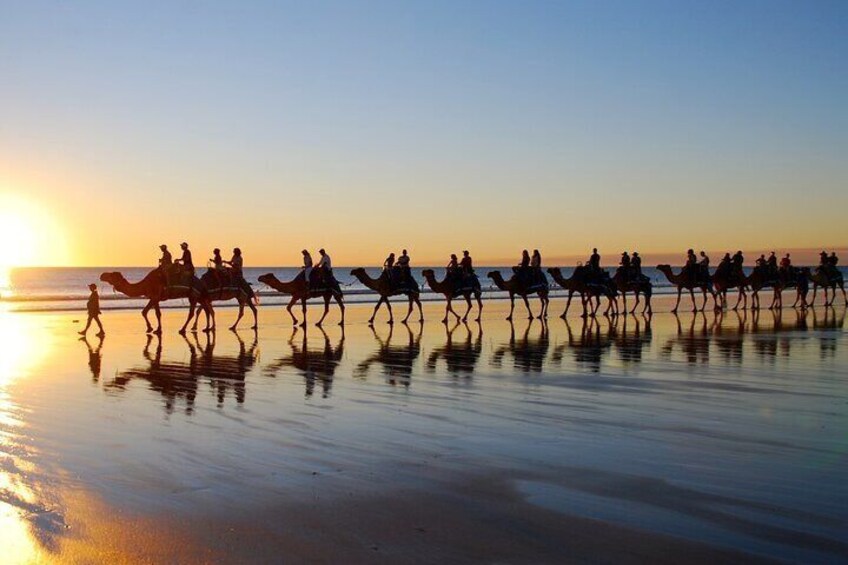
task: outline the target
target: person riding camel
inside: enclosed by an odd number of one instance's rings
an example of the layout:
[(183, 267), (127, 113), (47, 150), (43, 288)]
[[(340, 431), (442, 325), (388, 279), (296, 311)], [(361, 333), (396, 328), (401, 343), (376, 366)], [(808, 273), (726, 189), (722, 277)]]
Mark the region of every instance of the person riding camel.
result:
[(452, 285), (455, 289), (460, 287), (462, 278), (460, 266), (457, 255), (452, 253), (449, 261), (445, 268), (446, 272), (446, 278)]
[(761, 254), (759, 258), (755, 261), (755, 270), (763, 275), (767, 275), (767, 261), (764, 254)]
[(787, 281), (793, 278), (793, 268), (791, 262), (790, 254), (788, 252), (780, 261), (778, 269), (778, 276), (782, 281)]
[(162, 252), (162, 256), (159, 260), (159, 269), (165, 285), (166, 286), (170, 286), (170, 275), (173, 268), (173, 262), (171, 253), (168, 250), (167, 245), (163, 244), (159, 246), (159, 247)]
[(529, 252), (526, 249), (522, 251), (522, 257), (519, 263), (516, 268), (517, 273), (519, 281), (524, 285), (528, 285), (530, 280), (529, 273), (531, 260)]
[(600, 262), (601, 258), (598, 252), (598, 248), (593, 248), (593, 251), (589, 259), (588, 264), (589, 269), (591, 274), (595, 275), (599, 274), (601, 270), (600, 266)]
[(319, 251), (320, 258), (316, 268), (318, 270), (319, 276), (323, 284), (329, 285), (333, 278), (332, 271), (332, 264), (330, 256), (326, 252), (324, 248), (320, 248)]
[(622, 273), (624, 274), (625, 280), (629, 281), (632, 276), (632, 261), (630, 256), (627, 251), (622, 253), (620, 261), (620, 268)]
[(732, 259), (733, 267), (733, 273), (734, 277), (740, 280), (744, 277), (743, 264), (744, 266), (744, 258), (743, 254), (741, 250), (737, 250), (737, 252), (733, 255)]
[(469, 277), (474, 274), (473, 263), (472, 259), (468, 250), (463, 250), (463, 257), (459, 264), (460, 268), (464, 277)]
[(693, 249), (689, 249), (687, 252), (687, 256), (686, 263), (684, 268), (690, 280), (693, 282), (697, 281), (699, 279), (698, 274), (698, 263), (697, 258)]
[(383, 264), (383, 274), (390, 282), (394, 282), (394, 273), (395, 257), (395, 253), (391, 252), (385, 260)]
[(193, 265), (192, 255), (188, 245), (185, 241), (181, 243), (182, 254), (181, 258), (174, 261), (174, 263), (182, 266), (182, 272), (189, 275), (189, 277), (193, 277), (195, 272), (194, 263)]
[(220, 248), (213, 248), (213, 257), (209, 260), (212, 264), (212, 271), (214, 274), (218, 288), (223, 287), (223, 277), (225, 274), (225, 268), (223, 264), (224, 262), (222, 258)]
[(230, 277), (232, 281), (241, 281), (243, 278), (243, 257), (240, 248), (233, 248), (233, 255), (230, 261), (222, 261), (222, 263), (229, 265), (229, 270), (231, 277)]
[(701, 280), (708, 280), (710, 275), (709, 267), (710, 263), (709, 257), (706, 255), (705, 251), (702, 250), (699, 255), (700, 255), (700, 259), (698, 263), (699, 269), (699, 275), (701, 278)]
[(396, 265), (400, 272), (400, 279), (405, 282), (410, 282), (412, 279), (410, 264), (410, 258), (406, 249), (403, 249), (401, 255), (397, 258)]
[(716, 269), (716, 276), (722, 277), (727, 276), (731, 273), (732, 269), (732, 261), (731, 257), (729, 253), (725, 253), (725, 254), (718, 265)]
[(308, 288), (311, 284), (311, 277), (313, 269), (313, 260), (310, 253), (305, 248), (301, 251), (303, 258), (303, 265), (301, 271), (304, 276), (304, 280)]
[(774, 251), (772, 251), (769, 256), (766, 263), (769, 277), (776, 278), (778, 275), (778, 261), (776, 255)]
[(831, 252), (831, 253), (828, 259), (828, 265), (830, 268), (831, 275), (835, 278), (839, 278), (840, 274), (838, 267), (838, 258), (835, 252)]
[(541, 284), (543, 275), (542, 268), (542, 260), (541, 255), (538, 249), (534, 249), (531, 259), (530, 265), (530, 269), (529, 273), (531, 278), (531, 282), (538, 284)]
[(633, 277), (633, 279), (638, 280), (642, 278), (641, 258), (638, 252), (634, 251), (632, 257), (631, 262)]

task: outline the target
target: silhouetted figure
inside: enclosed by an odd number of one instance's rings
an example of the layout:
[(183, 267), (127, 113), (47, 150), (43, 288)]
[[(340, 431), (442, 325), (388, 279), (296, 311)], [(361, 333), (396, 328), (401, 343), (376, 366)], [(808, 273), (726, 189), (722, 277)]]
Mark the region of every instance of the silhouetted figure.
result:
[(529, 252), (526, 249), (522, 251), (522, 256), (520, 261), (516, 268), (516, 273), (520, 282), (524, 286), (530, 286), (530, 270), (531, 260)]
[(233, 248), (233, 255), (230, 261), (223, 261), (223, 263), (229, 265), (230, 272), (232, 280), (239, 281), (243, 279), (243, 257), (240, 248)]
[(460, 263), (460, 267), (462, 271), (463, 276), (468, 277), (474, 274), (473, 261), (468, 250), (463, 250), (463, 257)]
[(710, 272), (709, 271), (710, 260), (703, 249), (700, 253), (700, 260), (698, 261), (699, 273), (701, 280), (708, 280)]
[(182, 254), (181, 258), (176, 260), (175, 263), (181, 265), (184, 272), (194, 276), (195, 270), (192, 258), (192, 255), (188, 245), (185, 241), (181, 243)]
[(446, 266), (446, 277), (450, 282), (455, 291), (461, 286), (461, 278), (460, 265), (456, 254), (451, 254), (449, 262)]
[(638, 280), (642, 278), (642, 261), (639, 253), (634, 251), (631, 262), (634, 278)]
[(99, 296), (96, 284), (93, 283), (88, 286), (91, 292), (87, 302), (87, 322), (84, 329), (78, 334), (85, 336), (92, 322), (95, 321), (99, 328), (98, 336), (104, 336), (105, 332), (99, 317), (101, 313), (99, 303)]
[(385, 277), (389, 280), (391, 284), (395, 283), (394, 271), (395, 261), (395, 253), (391, 252), (385, 260), (383, 264), (383, 273)]
[(530, 266), (530, 271), (531, 283), (536, 284), (541, 284), (543, 276), (542, 269), (542, 259), (540, 253), (538, 249), (534, 249), (531, 259)]
[(173, 266), (172, 256), (165, 244), (161, 244), (160, 248), (162, 255), (159, 260), (159, 270), (163, 281), (166, 287), (170, 285), (170, 277)]
[(629, 254), (625, 250), (622, 254), (620, 262), (620, 266), (623, 272), (625, 273), (629, 281), (632, 276), (632, 262)]
[(210, 260), (213, 266), (212, 270), (215, 275), (217, 286), (219, 288), (223, 286), (223, 278), (226, 273), (225, 272), (224, 262), (222, 258), (220, 249), (216, 247), (213, 251), (213, 256)]
[(766, 262), (768, 275), (772, 279), (776, 279), (778, 275), (778, 261), (776, 255), (774, 251), (772, 251), (769, 256)]
[(102, 358), (103, 335), (98, 333), (98, 341), (97, 346), (93, 348), (85, 335), (79, 339), (87, 345), (89, 357), (88, 363), (92, 378), (94, 383), (99, 382), (101, 372)]
[(399, 271), (400, 279), (401, 281), (406, 282), (410, 281), (412, 277), (410, 265), (410, 258), (406, 249), (403, 249), (401, 255), (397, 259), (396, 266)]
[(589, 269), (591, 274), (596, 275), (601, 272), (600, 263), (601, 258), (598, 252), (597, 248), (593, 248), (593, 251), (589, 259), (588, 264)]
[(332, 270), (332, 262), (330, 256), (326, 252), (324, 248), (320, 248), (319, 251), (320, 258), (317, 267), (318, 272), (323, 286), (327, 286), (333, 277)]

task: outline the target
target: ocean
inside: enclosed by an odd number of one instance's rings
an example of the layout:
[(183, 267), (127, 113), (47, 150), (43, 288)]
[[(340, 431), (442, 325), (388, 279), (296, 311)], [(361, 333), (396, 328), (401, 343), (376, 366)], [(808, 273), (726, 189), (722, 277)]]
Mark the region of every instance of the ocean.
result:
[[(121, 271), (130, 282), (140, 280), (150, 271), (152, 267), (72, 267), (54, 268), (12, 268), (5, 277), (0, 277), (0, 306), (6, 310), (25, 311), (84, 310), (88, 293), (87, 284), (97, 283), (100, 289), (102, 310), (141, 307), (145, 301), (126, 297), (113, 291), (111, 286), (98, 280), (102, 272)], [(259, 282), (257, 277), (266, 273), (273, 273), (282, 281), (292, 280), (299, 272), (299, 268), (285, 267), (253, 267), (245, 269), (245, 276), (259, 295), (261, 304), (272, 305), (287, 304), (289, 299)], [(353, 267), (336, 267), (333, 272), (341, 284), (346, 296), (346, 301), (352, 303), (374, 301), (374, 293), (349, 274)], [(512, 269), (507, 266), (491, 267), (479, 266), (476, 270), (487, 298), (504, 298), (506, 294), (499, 291), (486, 276), (489, 271), (500, 270), (506, 278)], [(434, 269), (440, 280), (444, 275), (444, 268), (427, 266), (413, 269), (414, 276), (422, 287), (422, 300), (439, 300), (442, 296), (432, 292), (426, 284), (421, 272), (428, 268)], [(653, 281), (655, 294), (667, 294), (674, 290), (663, 275), (654, 268), (643, 268), (643, 273)], [(166, 302), (163, 307), (185, 307), (187, 300)], [(554, 298), (562, 294), (557, 285), (548, 277)], [(379, 266), (366, 269), (373, 278), (380, 274)], [(560, 267), (566, 277), (571, 276), (575, 267)], [(228, 303), (218, 303), (216, 307), (224, 306)], [(229, 305), (236, 305), (233, 300)]]

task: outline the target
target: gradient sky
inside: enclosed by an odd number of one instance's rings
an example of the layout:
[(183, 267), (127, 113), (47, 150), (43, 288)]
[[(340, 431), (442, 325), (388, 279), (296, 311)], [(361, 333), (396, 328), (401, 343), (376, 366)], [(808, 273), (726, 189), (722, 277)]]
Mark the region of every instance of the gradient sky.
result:
[(433, 262), (467, 246), (480, 262), (516, 258), (523, 247), (539, 247), (547, 258), (582, 254), (594, 244), (609, 252), (636, 248), (646, 253), (705, 249), (840, 246), (848, 245), (848, 2), (765, 1), (571, 2), (176, 2), (4, 2), (0, 8), (0, 196), (23, 198), (51, 223), (39, 225), (40, 234), (55, 233), (28, 262), (40, 264), (105, 265), (156, 264), (158, 243), (188, 240), (199, 255), (214, 247), (242, 246), (249, 264), (296, 264), (300, 248), (328, 247), (337, 264), (379, 263), (388, 251), (408, 247), (417, 263)]

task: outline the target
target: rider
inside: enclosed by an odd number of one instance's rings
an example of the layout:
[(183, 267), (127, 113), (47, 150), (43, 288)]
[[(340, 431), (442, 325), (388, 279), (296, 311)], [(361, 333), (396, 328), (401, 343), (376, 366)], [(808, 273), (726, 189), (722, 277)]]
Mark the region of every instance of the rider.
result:
[(222, 279), (222, 275), (224, 271), (223, 260), (221, 254), (220, 248), (213, 248), (213, 258), (209, 260), (213, 263), (213, 269), (212, 269), (216, 279), (218, 287), (221, 287), (223, 283)]
[(600, 272), (600, 261), (601, 257), (598, 253), (598, 249), (593, 247), (593, 251), (589, 259), (588, 264), (590, 271), (596, 274)]
[(384, 262), (383, 267), (383, 272), (390, 282), (393, 280), (393, 270), (395, 262), (395, 256), (394, 252), (391, 252)]
[(167, 245), (163, 244), (159, 246), (159, 247), (162, 252), (162, 256), (159, 260), (159, 268), (166, 287), (170, 282), (170, 272), (173, 266), (172, 255), (168, 250)]
[(182, 254), (181, 258), (174, 261), (175, 264), (181, 264), (183, 267), (183, 272), (189, 273), (192, 277), (194, 275), (195, 269), (193, 264), (192, 255), (188, 245), (185, 241), (181, 243)]
[(829, 270), (829, 259), (826, 251), (822, 250), (819, 255), (820, 257), (820, 263), (818, 269), (821, 273), (827, 274)]
[(642, 277), (641, 262), (641, 258), (638, 252), (634, 251), (632, 257), (631, 264), (632, 266), (633, 278), (638, 280)]
[(311, 256), (307, 249), (302, 249), (303, 261), (303, 265), (302, 270), (307, 287), (311, 284), (311, 275), (313, 268), (313, 261)]
[(541, 255), (538, 249), (534, 249), (531, 259), (530, 266), (530, 273), (532, 278), (535, 279), (535, 282), (541, 282), (542, 276), (542, 266), (541, 268), (542, 260)]
[(459, 264), (461, 268), (463, 276), (468, 277), (474, 274), (473, 262), (468, 250), (463, 250), (463, 257)]
[(698, 263), (700, 274), (703, 280), (708, 280), (709, 276), (709, 266), (710, 262), (709, 258), (703, 250), (699, 254), (701, 258)]
[(725, 253), (718, 266), (716, 270), (716, 275), (728, 275), (731, 271), (732, 265), (732, 261), (731, 257), (729, 253)]
[(828, 264), (831, 270), (831, 272), (834, 276), (838, 276), (838, 258), (835, 252), (831, 252), (831, 253), (828, 259)]
[(329, 284), (332, 278), (332, 264), (330, 256), (326, 252), (324, 248), (319, 249), (319, 254), (321, 257), (316, 267), (322, 280), (325, 284)]
[(620, 263), (621, 272), (624, 274), (625, 280), (629, 280), (631, 278), (632, 270), (632, 263), (631, 258), (627, 251), (622, 253)]
[(233, 255), (230, 261), (223, 261), (222, 263), (229, 265), (232, 280), (238, 280), (243, 278), (243, 257), (240, 248), (233, 248)]
[(687, 251), (687, 257), (685, 265), (685, 269), (689, 277), (693, 281), (698, 280), (698, 262), (694, 250), (690, 248)]
[(773, 277), (776, 277), (778, 273), (778, 261), (776, 255), (774, 251), (772, 251), (769, 256), (766, 263), (769, 275)]
[(401, 255), (397, 258), (396, 265), (400, 272), (401, 278), (404, 281), (410, 281), (412, 278), (410, 266), (410, 258), (406, 249), (403, 249)]
[(767, 265), (767, 261), (764, 254), (761, 254), (759, 258), (756, 261), (755, 270), (759, 270), (760, 273), (766, 274)]
[(518, 266), (517, 271), (518, 277), (522, 284), (528, 284), (529, 280), (529, 272), (531, 259), (528, 250), (522, 250), (522, 257)]
[(453, 287), (458, 287), (461, 279), (460, 269), (460, 265), (458, 260), (457, 255), (452, 253), (449, 261), (445, 268), (446, 270), (446, 279), (450, 281), (455, 286)]

